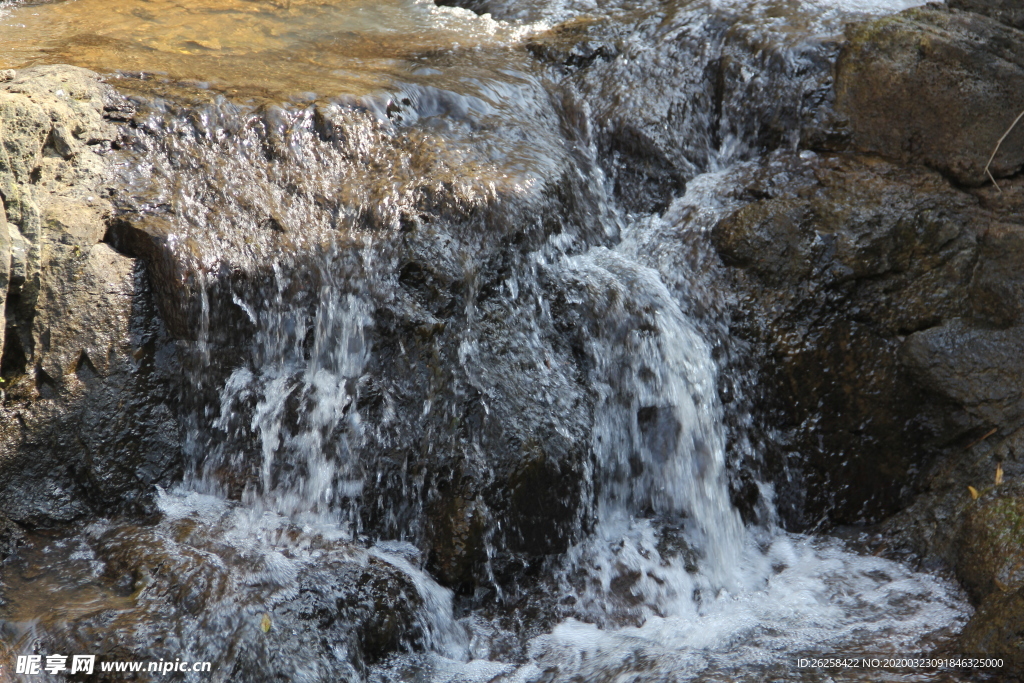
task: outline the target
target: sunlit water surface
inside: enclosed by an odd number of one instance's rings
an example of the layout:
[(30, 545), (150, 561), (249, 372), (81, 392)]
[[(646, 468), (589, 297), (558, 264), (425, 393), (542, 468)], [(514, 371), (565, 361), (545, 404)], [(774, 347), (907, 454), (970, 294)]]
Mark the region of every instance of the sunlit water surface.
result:
[(412, 79), (441, 73), (429, 62), (440, 53), (467, 52), (516, 40), (525, 30), (483, 18), (458, 8), (439, 7), (425, 0), (389, 0), (385, 2), (302, 0), (136, 0), (113, 4), (99, 0), (75, 0), (40, 5), (12, 5), (0, 10), (0, 67), (7, 68), (49, 63), (69, 63), (107, 74), (117, 73), (187, 82), (239, 98), (289, 98), (311, 93), (358, 95), (375, 91), (397, 79)]

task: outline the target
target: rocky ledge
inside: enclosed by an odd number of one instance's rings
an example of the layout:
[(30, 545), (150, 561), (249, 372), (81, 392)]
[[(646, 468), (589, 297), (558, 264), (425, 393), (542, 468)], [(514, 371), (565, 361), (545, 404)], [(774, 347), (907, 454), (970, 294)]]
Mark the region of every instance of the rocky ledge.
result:
[(104, 241), (111, 209), (107, 187), (108, 157), (120, 134), (114, 122), (130, 115), (129, 103), (91, 72), (70, 66), (47, 66), (8, 72), (0, 86), (0, 191), (5, 211), (0, 214), (0, 472), (0, 529), (7, 529), (9, 544), (14, 522), (24, 527), (46, 526), (118, 507), (143, 503), (157, 482), (167, 482), (179, 465), (179, 434), (172, 405), (173, 348), (154, 309), (143, 263), (120, 253)]

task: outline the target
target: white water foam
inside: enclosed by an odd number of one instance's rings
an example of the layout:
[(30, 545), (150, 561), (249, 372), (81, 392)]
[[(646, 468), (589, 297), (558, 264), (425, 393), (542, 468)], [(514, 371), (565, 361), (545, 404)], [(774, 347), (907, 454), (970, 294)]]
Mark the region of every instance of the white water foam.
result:
[[(418, 680), (434, 683), (553, 683), (557, 681), (691, 681), (833, 680), (803, 677), (798, 670), (798, 659), (826, 655), (888, 654), (903, 655), (926, 652), (933, 643), (961, 628), (969, 615), (963, 594), (953, 582), (913, 571), (891, 560), (852, 553), (835, 540), (780, 533), (764, 547), (752, 534), (734, 572), (738, 585), (698, 604), (684, 600), (666, 601), (664, 616), (651, 616), (640, 626), (608, 628), (570, 618), (528, 644), (528, 662), (513, 665), (483, 660), (461, 661), (433, 654), (417, 664)], [(698, 583), (680, 567), (661, 567), (661, 580), (674, 581), (679, 589)], [(378, 680), (394, 680), (400, 666), (378, 669)]]

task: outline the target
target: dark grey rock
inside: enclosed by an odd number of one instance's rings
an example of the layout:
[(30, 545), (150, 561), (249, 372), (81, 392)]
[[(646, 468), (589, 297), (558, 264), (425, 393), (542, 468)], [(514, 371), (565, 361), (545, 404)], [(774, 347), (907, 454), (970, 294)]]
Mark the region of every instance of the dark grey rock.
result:
[(1024, 7), (1016, 0), (947, 0), (948, 7), (982, 14), (1019, 29), (1024, 30)]
[(793, 488), (781, 484), (780, 502), (797, 525), (875, 519), (893, 512), (909, 500), (915, 472), (952, 442), (984, 424), (976, 414), (951, 427), (949, 399), (919, 383), (899, 354), (906, 336), (966, 315), (978, 249), (975, 226), (981, 215), (974, 198), (951, 187), (938, 173), (858, 157), (778, 154), (732, 172), (725, 184), (733, 203), (711, 228), (711, 238), (726, 267), (725, 274), (737, 298), (732, 323), (734, 333), (758, 345), (774, 438), (768, 441), (790, 473)]
[(958, 406), (972, 418), (975, 423), (996, 426), (1009, 431), (1019, 426), (1024, 418), (1024, 347), (1024, 329), (1017, 327), (1001, 330), (978, 329), (967, 326), (962, 320), (953, 320), (946, 324), (912, 334), (906, 340), (901, 350), (901, 360), (911, 371), (920, 384)]

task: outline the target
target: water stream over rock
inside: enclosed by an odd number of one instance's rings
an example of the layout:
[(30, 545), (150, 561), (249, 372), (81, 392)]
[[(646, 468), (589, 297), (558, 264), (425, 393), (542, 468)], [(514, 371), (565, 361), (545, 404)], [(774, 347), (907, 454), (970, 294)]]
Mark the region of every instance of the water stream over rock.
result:
[(115, 8), (79, 1), (0, 9), (0, 67), (66, 62), (103, 72), (131, 101), (111, 169), (110, 246), (147, 262), (160, 315), (174, 341), (181, 470), (145, 512), (92, 518), (70, 532), (38, 531), (7, 564), (0, 614), (1, 655), (64, 651), (102, 654), (102, 659), (211, 661), (213, 673), (168, 676), (187, 681), (706, 681), (957, 680), (936, 675), (799, 669), (798, 657), (861, 653), (907, 654), (943, 651), (971, 612), (957, 584), (832, 539), (788, 533), (779, 526), (772, 469), (762, 461), (751, 403), (757, 390), (749, 349), (730, 333), (730, 310), (711, 256), (710, 228), (747, 199), (736, 195), (738, 170), (767, 152), (838, 134), (825, 112), (843, 22), (918, 4), (904, 0), (672, 2), (471, 4), (492, 17), (421, 2), (128, 2)]

